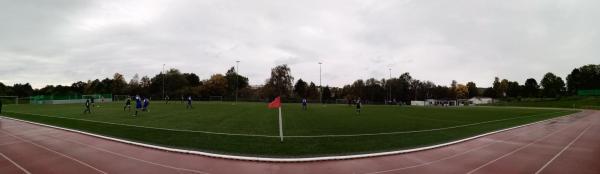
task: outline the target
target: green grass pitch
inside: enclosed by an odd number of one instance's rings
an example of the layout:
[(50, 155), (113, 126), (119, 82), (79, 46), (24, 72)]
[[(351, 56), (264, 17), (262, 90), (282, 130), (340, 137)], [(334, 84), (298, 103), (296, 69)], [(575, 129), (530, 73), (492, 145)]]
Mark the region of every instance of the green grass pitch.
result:
[[(333, 155), (344, 155), (406, 149), (442, 143), (514, 126), (542, 120), (577, 112), (571, 110), (487, 107), (411, 107), (364, 105), (361, 115), (356, 114), (354, 106), (342, 105), (329, 105), (311, 104), (307, 112), (302, 110), (300, 104), (283, 103), (284, 142), (279, 141), (277, 110), (269, 110), (266, 103), (238, 103), (234, 105), (228, 102), (195, 102), (192, 109), (185, 109), (185, 104), (174, 102), (167, 104), (156, 101), (150, 104), (150, 112), (142, 112), (136, 118), (132, 116), (133, 111), (123, 111), (123, 103), (106, 103), (92, 109), (92, 114), (83, 114), (83, 104), (49, 105), (4, 105), (3, 115), (16, 118), (74, 129), (134, 141), (157, 145), (224, 154), (269, 157), (311, 157)], [(359, 136), (355, 134), (370, 134)]]

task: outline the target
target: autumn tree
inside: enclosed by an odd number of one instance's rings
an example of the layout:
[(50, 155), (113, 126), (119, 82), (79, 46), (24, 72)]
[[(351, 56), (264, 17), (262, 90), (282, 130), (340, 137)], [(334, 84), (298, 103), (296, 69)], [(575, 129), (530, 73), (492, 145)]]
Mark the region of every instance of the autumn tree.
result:
[(526, 80), (522, 90), (522, 96), (525, 97), (538, 97), (539, 93), (539, 89), (540, 87), (535, 79), (531, 78), (530, 78)]
[(474, 97), (479, 96), (479, 92), (477, 87), (475, 83), (473, 82), (469, 82), (466, 84), (468, 91), (468, 97), (470, 98)]
[(553, 74), (554, 73), (547, 72), (544, 76), (541, 82), (540, 83), (543, 88), (542, 93), (544, 97), (560, 97), (565, 91), (565, 84), (563, 80), (559, 77)]
[(294, 86), (294, 95), (295, 93), (296, 97), (303, 98), (307, 97), (307, 92), (308, 84), (304, 81), (302, 79), (298, 79)]
[(280, 96), (288, 98), (291, 95), (293, 78), (291, 75), (291, 71), (289, 67), (285, 64), (283, 65), (279, 65), (271, 69), (271, 76), (270, 78), (266, 80), (265, 86), (263, 88), (263, 92), (265, 96), (265, 97), (272, 98), (277, 97), (275, 96)]
[(462, 84), (457, 84), (455, 90), (456, 98), (460, 99), (464, 99), (469, 97), (469, 91), (468, 87)]

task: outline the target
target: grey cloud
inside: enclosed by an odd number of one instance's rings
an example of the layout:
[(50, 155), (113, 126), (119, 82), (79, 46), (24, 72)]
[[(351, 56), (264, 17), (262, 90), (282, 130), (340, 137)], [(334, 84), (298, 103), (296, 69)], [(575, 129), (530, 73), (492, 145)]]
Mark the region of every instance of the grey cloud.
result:
[(323, 85), (339, 86), (359, 78), (387, 78), (390, 66), (395, 77), (406, 71), (416, 78), (448, 85), (453, 79), (463, 83), (474, 81), (480, 86), (489, 86), (494, 76), (522, 82), (528, 77), (541, 78), (545, 72), (554, 72), (564, 78), (570, 70), (581, 65), (599, 62), (600, 23), (596, 22), (600, 15), (600, 11), (596, 10), (600, 2), (588, 0), (580, 1), (477, 1), (469, 0), (447, 1), (383, 1), (379, 0), (361, 1), (268, 1), (264, 0), (252, 1), (205, 0), (201, 1), (69, 1), (0, 1), (0, 63), (0, 82), (11, 84), (19, 82), (30, 82), (38, 88), (46, 84), (69, 84), (75, 81), (108, 77), (117, 71), (129, 78), (134, 74), (153, 75), (161, 71), (162, 65), (196, 73), (202, 78), (208, 78), (211, 74), (224, 72), (240, 60), (240, 72), (250, 77), (251, 84), (261, 84), (269, 75), (270, 68), (283, 63), (289, 64), (296, 79), (319, 82), (318, 62), (323, 62)]

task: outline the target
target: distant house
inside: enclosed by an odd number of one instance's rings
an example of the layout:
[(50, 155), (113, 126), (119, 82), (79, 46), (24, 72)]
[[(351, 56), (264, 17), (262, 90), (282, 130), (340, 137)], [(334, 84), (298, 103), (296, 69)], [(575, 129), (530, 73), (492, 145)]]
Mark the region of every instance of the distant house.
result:
[(411, 105), (416, 106), (454, 106), (457, 104), (457, 100), (432, 99), (426, 99), (425, 101), (419, 100), (421, 101), (411, 101)]
[(474, 97), (470, 99), (428, 99), (424, 101), (411, 101), (411, 105), (416, 106), (464, 106), (482, 104), (489, 104), (493, 103), (493, 99), (492, 98), (482, 97)]
[(468, 99), (468, 100), (470, 104), (476, 104), (474, 105), (481, 104), (489, 104), (493, 103), (493, 98), (483, 97), (474, 97), (470, 99)]

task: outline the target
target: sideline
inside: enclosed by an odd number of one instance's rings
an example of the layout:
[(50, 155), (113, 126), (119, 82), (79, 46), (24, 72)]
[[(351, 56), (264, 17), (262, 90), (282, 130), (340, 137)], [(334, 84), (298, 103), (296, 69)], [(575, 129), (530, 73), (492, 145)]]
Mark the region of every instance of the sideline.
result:
[(392, 155), (401, 154), (420, 151), (438, 148), (463, 142), (498, 133), (510, 130), (528, 126), (539, 123), (551, 121), (556, 119), (578, 115), (583, 112), (579, 112), (570, 114), (540, 121), (499, 130), (478, 135), (454, 141), (430, 146), (410, 149), (385, 152), (363, 154), (336, 156), (315, 157), (301, 158), (276, 158), (258, 157), (244, 156), (228, 155), (205, 152), (199, 151), (178, 149), (130, 141), (81, 131), (65, 128), (49, 125), (2, 116), (0, 118), (18, 121), (26, 123), (48, 127), (68, 131), (82, 134), (113, 141), (140, 146), (143, 147), (179, 153), (199, 155), (204, 156), (217, 158), (252, 161), (273, 162), (309, 162), (316, 161), (337, 160), (341, 160), (372, 157)]
[[(511, 118), (499, 119), (467, 124), (439, 128), (419, 130), (405, 131), (387, 132), (373, 133), (351, 134), (334, 134), (312, 135), (288, 135), (282, 136), (285, 138), (319, 138), (342, 137), (350, 137), (369, 136), (388, 135), (403, 134), (418, 133), (438, 131), (459, 128), (473, 126), (483, 124), (526, 118), (534, 117), (549, 114), (553, 114), (571, 112), (566, 110), (554, 112), (530, 115)], [(227, 133), (219, 132), (203, 131), (189, 130), (175, 129), (143, 126), (126, 124), (108, 122), (91, 120), (57, 116), (53, 116), (37, 114), (30, 113), (12, 112), (7, 113), (11, 113), (31, 115), (45, 117), (67, 119), (81, 121), (114, 125), (130, 127), (145, 128), (149, 129), (162, 130), (181, 132), (201, 133), (208, 134), (218, 135), (235, 136), (258, 137), (271, 138), (282, 138), (277, 135), (251, 134)]]

